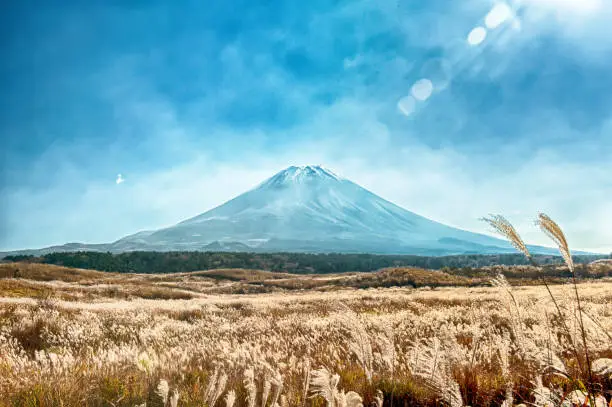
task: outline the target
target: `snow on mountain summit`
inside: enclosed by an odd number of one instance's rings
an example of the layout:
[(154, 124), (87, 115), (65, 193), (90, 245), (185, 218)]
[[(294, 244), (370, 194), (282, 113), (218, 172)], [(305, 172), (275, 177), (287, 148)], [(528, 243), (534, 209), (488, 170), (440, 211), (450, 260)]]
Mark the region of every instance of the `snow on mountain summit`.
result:
[(304, 166), (291, 166), (279, 172), (258, 186), (284, 186), (292, 184), (327, 180), (328, 181), (338, 181), (343, 179), (334, 172), (319, 165), (306, 165)]
[(305, 166), (291, 166), (277, 173), (250, 190), (227, 202), (207, 212), (182, 222), (180, 224), (192, 224), (221, 219), (231, 219), (237, 223), (249, 222), (262, 217), (281, 219), (286, 223), (295, 218), (298, 213), (308, 212), (310, 217), (323, 217), (327, 219), (333, 216), (339, 218), (343, 217), (346, 203), (350, 203), (354, 198), (346, 197), (347, 188), (351, 189), (356, 185), (321, 166), (307, 165)]

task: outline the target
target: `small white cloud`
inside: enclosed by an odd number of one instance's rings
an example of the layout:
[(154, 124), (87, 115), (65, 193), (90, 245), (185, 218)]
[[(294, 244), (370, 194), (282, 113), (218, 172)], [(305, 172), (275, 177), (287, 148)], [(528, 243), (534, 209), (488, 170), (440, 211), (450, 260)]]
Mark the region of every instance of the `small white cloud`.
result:
[(116, 180), (116, 184), (120, 184), (124, 182), (125, 182), (125, 180), (122, 175), (123, 174), (118, 174)]

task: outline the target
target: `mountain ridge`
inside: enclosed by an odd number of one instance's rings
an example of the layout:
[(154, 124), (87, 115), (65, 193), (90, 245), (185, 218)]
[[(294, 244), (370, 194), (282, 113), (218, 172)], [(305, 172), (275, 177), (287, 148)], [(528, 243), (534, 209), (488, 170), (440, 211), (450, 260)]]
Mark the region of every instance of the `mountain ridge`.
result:
[[(289, 166), (249, 190), (212, 209), (165, 228), (140, 232), (126, 236), (111, 243), (91, 245), (75, 243), (47, 248), (10, 252), (47, 252), (51, 249), (66, 251), (70, 249), (118, 252), (131, 251), (173, 251), (177, 250), (278, 252), (283, 251), (326, 253), (335, 252), (344, 253), (403, 254), (434, 255), (514, 253), (514, 249), (507, 241), (490, 236), (451, 227), (424, 217), (401, 207), (320, 165)], [(556, 253), (554, 249), (530, 245), (534, 253), (549, 254)]]

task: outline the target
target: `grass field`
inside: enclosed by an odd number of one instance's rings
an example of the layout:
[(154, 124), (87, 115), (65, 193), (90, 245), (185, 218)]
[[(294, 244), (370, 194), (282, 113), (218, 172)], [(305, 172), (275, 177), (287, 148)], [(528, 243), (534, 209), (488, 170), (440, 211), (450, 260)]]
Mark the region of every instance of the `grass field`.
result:
[(450, 406), (529, 405), (568, 405), (572, 399), (582, 406), (585, 401), (580, 389), (593, 395), (588, 402), (601, 406), (610, 402), (612, 364), (612, 282), (604, 278), (579, 284), (589, 355), (593, 370), (588, 378), (571, 284), (551, 285), (552, 298), (542, 285), (517, 285), (502, 279), (470, 278), (417, 269), (385, 269), (376, 273), (302, 276), (253, 270), (215, 270), (178, 274), (139, 275), (106, 273), (37, 264), (11, 263), (0, 265), (0, 405), (5, 406), (243, 406)]

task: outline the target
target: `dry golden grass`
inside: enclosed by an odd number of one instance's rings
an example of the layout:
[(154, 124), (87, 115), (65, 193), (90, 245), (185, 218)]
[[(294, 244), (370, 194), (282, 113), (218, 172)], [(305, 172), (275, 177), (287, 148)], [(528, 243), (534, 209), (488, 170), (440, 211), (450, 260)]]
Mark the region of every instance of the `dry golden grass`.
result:
[(115, 277), (120, 275), (113, 273), (107, 273), (98, 271), (82, 269), (71, 268), (52, 265), (22, 262), (8, 263), (0, 264), (0, 278), (4, 279), (9, 278), (17, 278), (40, 281), (52, 281), (57, 280), (67, 282), (74, 282), (95, 279), (99, 281)]
[(7, 297), (32, 297), (52, 290), (59, 299), (90, 300), (109, 298), (130, 298), (135, 297), (155, 299), (189, 298), (213, 294), (236, 294), (259, 293), (301, 290), (319, 290), (324, 291), (348, 288), (357, 288), (403, 286), (413, 287), (466, 286), (487, 284), (485, 279), (471, 279), (464, 277), (450, 275), (444, 272), (409, 268), (394, 268), (384, 269), (374, 273), (350, 273), (323, 275), (297, 275), (257, 270), (233, 269), (219, 269), (185, 273), (163, 274), (131, 274), (107, 273), (89, 270), (73, 269), (53, 265), (22, 263), (0, 264), (0, 286)]
[[(234, 407), (249, 406), (249, 397), (255, 397), (256, 405), (303, 406), (330, 406), (323, 396), (314, 397), (309, 384), (325, 385), (326, 378), (331, 402), (340, 407), (360, 398), (367, 407), (384, 398), (384, 406), (500, 405), (504, 402), (542, 404), (539, 394), (549, 388), (548, 400), (556, 403), (579, 385), (569, 377), (581, 377), (574, 357), (569, 350), (570, 339), (579, 344), (571, 287), (562, 284), (550, 288), (570, 323), (569, 339), (555, 315), (555, 308), (543, 286), (491, 287), (486, 278), (467, 278), (434, 271), (400, 268), (385, 269), (376, 273), (303, 276), (248, 270), (215, 270), (182, 274), (146, 275), (103, 273), (36, 264), (1, 264), (0, 279), (0, 406), (112, 406), (161, 405), (157, 390), (162, 379), (168, 382), (165, 405), (171, 405), (175, 393), (178, 406), (225, 406), (235, 393)], [(612, 284), (606, 280), (579, 284), (589, 348), (594, 359), (612, 358)], [(611, 378), (599, 375), (595, 384), (599, 395), (610, 398)], [(330, 376), (320, 376), (322, 368), (328, 369)]]

